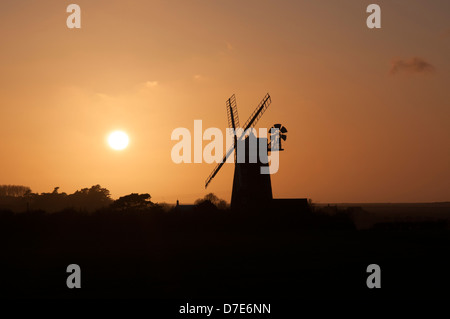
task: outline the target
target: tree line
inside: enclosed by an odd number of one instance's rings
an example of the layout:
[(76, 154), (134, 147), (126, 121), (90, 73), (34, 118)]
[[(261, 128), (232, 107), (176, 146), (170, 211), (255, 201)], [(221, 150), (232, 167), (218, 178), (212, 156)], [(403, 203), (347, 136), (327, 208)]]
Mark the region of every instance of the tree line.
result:
[(0, 185), (0, 197), (6, 196), (17, 197), (21, 197), (31, 193), (31, 191), (30, 187), (19, 185)]
[[(30, 187), (17, 185), (0, 185), (0, 210), (8, 210), (16, 212), (31, 211), (35, 211), (39, 210), (52, 213), (64, 210), (69, 208), (82, 212), (93, 212), (105, 208), (110, 208), (116, 211), (162, 209), (169, 210), (172, 206), (164, 203), (160, 204), (153, 203), (151, 200), (151, 195), (147, 193), (142, 194), (134, 193), (123, 196), (116, 200), (112, 199), (110, 191), (97, 184), (89, 188), (85, 188), (78, 190), (71, 194), (59, 191), (59, 187), (55, 187), (52, 192), (38, 194), (31, 191)], [(222, 210), (227, 209), (228, 205), (225, 201), (210, 193), (204, 197), (195, 201), (195, 205), (201, 207), (214, 206), (218, 209)]]

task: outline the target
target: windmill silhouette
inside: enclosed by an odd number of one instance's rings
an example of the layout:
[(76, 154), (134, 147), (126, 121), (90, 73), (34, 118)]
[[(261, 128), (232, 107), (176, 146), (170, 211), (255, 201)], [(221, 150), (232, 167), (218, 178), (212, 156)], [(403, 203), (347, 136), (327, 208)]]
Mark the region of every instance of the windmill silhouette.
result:
[[(261, 167), (268, 167), (268, 151), (281, 151), (281, 139), (286, 140), (286, 134), (287, 130), (279, 124), (274, 125), (275, 130), (272, 130), (271, 143), (267, 143), (267, 138), (260, 137), (256, 138), (251, 131), (267, 109), (271, 103), (271, 97), (267, 93), (245, 123), (242, 134), (236, 131), (240, 127), (236, 99), (234, 93), (226, 102), (227, 115), (229, 127), (234, 131), (234, 143), (228, 150), (220, 163), (219, 162), (206, 180), (205, 185), (206, 189), (208, 186), (234, 151), (234, 160), (235, 166), (231, 204), (231, 209), (241, 209), (255, 207), (261, 207), (269, 205), (273, 200), (270, 174), (261, 174)], [(267, 146), (266, 151), (259, 149), (263, 146)], [(284, 132), (280, 134), (282, 128)], [(279, 147), (274, 147), (275, 143)]]

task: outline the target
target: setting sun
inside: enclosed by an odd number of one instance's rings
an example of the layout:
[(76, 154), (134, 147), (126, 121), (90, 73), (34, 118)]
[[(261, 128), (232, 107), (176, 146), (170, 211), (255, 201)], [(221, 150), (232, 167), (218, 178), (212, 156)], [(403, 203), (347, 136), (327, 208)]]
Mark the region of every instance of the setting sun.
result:
[(121, 131), (114, 131), (109, 135), (108, 139), (108, 143), (111, 148), (115, 150), (121, 150), (125, 149), (128, 145), (129, 141), (129, 137), (128, 136), (125, 132)]

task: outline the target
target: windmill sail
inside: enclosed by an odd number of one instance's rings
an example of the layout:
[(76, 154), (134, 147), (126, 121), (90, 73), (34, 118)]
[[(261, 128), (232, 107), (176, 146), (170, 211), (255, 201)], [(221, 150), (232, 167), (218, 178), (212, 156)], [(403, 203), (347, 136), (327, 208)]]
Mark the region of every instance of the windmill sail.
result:
[(229, 127), (235, 130), (238, 127), (240, 127), (236, 100), (234, 93), (227, 101), (226, 104), (228, 121)]
[(208, 177), (205, 183), (205, 188), (207, 188), (207, 187), (212, 180), (216, 175), (228, 158), (233, 152), (235, 147), (234, 144), (233, 146), (229, 148), (229, 149), (225, 155), (220, 163), (218, 163), (214, 170), (211, 173)]
[(249, 128), (254, 127), (259, 120), (267, 109), (271, 103), (271, 98), (269, 94), (267, 93), (266, 95), (252, 114), (246, 122), (245, 121), (244, 128), (244, 132), (246, 132)]
[[(271, 103), (271, 98), (268, 92), (251, 115), (244, 125), (244, 133), (239, 136), (240, 137), (235, 136), (235, 140), (234, 144), (227, 152), (220, 163), (219, 162), (206, 180), (205, 185), (205, 189), (217, 174), (223, 165), (236, 147), (238, 140), (241, 141), (245, 137), (247, 129), (254, 127), (259, 120), (267, 109)], [(228, 116), (230, 125), (230, 119), (237, 119), (237, 113), (236, 100), (234, 94), (227, 102), (227, 113), (230, 112)], [(233, 104), (236, 111), (236, 117), (232, 116), (234, 115)]]

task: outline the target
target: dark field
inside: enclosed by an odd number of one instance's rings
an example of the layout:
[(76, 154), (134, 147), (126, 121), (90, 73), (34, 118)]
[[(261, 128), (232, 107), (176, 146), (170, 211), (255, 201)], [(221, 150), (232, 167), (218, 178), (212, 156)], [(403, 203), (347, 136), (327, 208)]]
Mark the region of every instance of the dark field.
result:
[[(120, 298), (185, 299), (200, 298), (307, 299), (398, 299), (409, 298), (450, 299), (450, 232), (448, 226), (448, 211), (438, 209), (434, 219), (432, 205), (426, 219), (386, 220), (372, 211), (372, 226), (359, 230), (354, 223), (355, 218), (367, 213), (364, 209), (344, 208), (321, 207), (312, 212), (255, 212), (251, 214), (217, 210), (199, 209), (189, 213), (157, 210), (120, 212), (105, 210), (94, 213), (82, 213), (70, 210), (51, 214), (40, 212), (16, 213), (4, 212), (0, 213), (0, 267), (1, 271), (0, 290), (3, 298)], [(68, 289), (66, 285), (66, 266), (77, 263), (81, 268), (82, 289)], [(368, 289), (366, 285), (368, 264), (378, 264), (381, 268), (381, 289)], [(401, 213), (391, 208), (390, 216)]]

